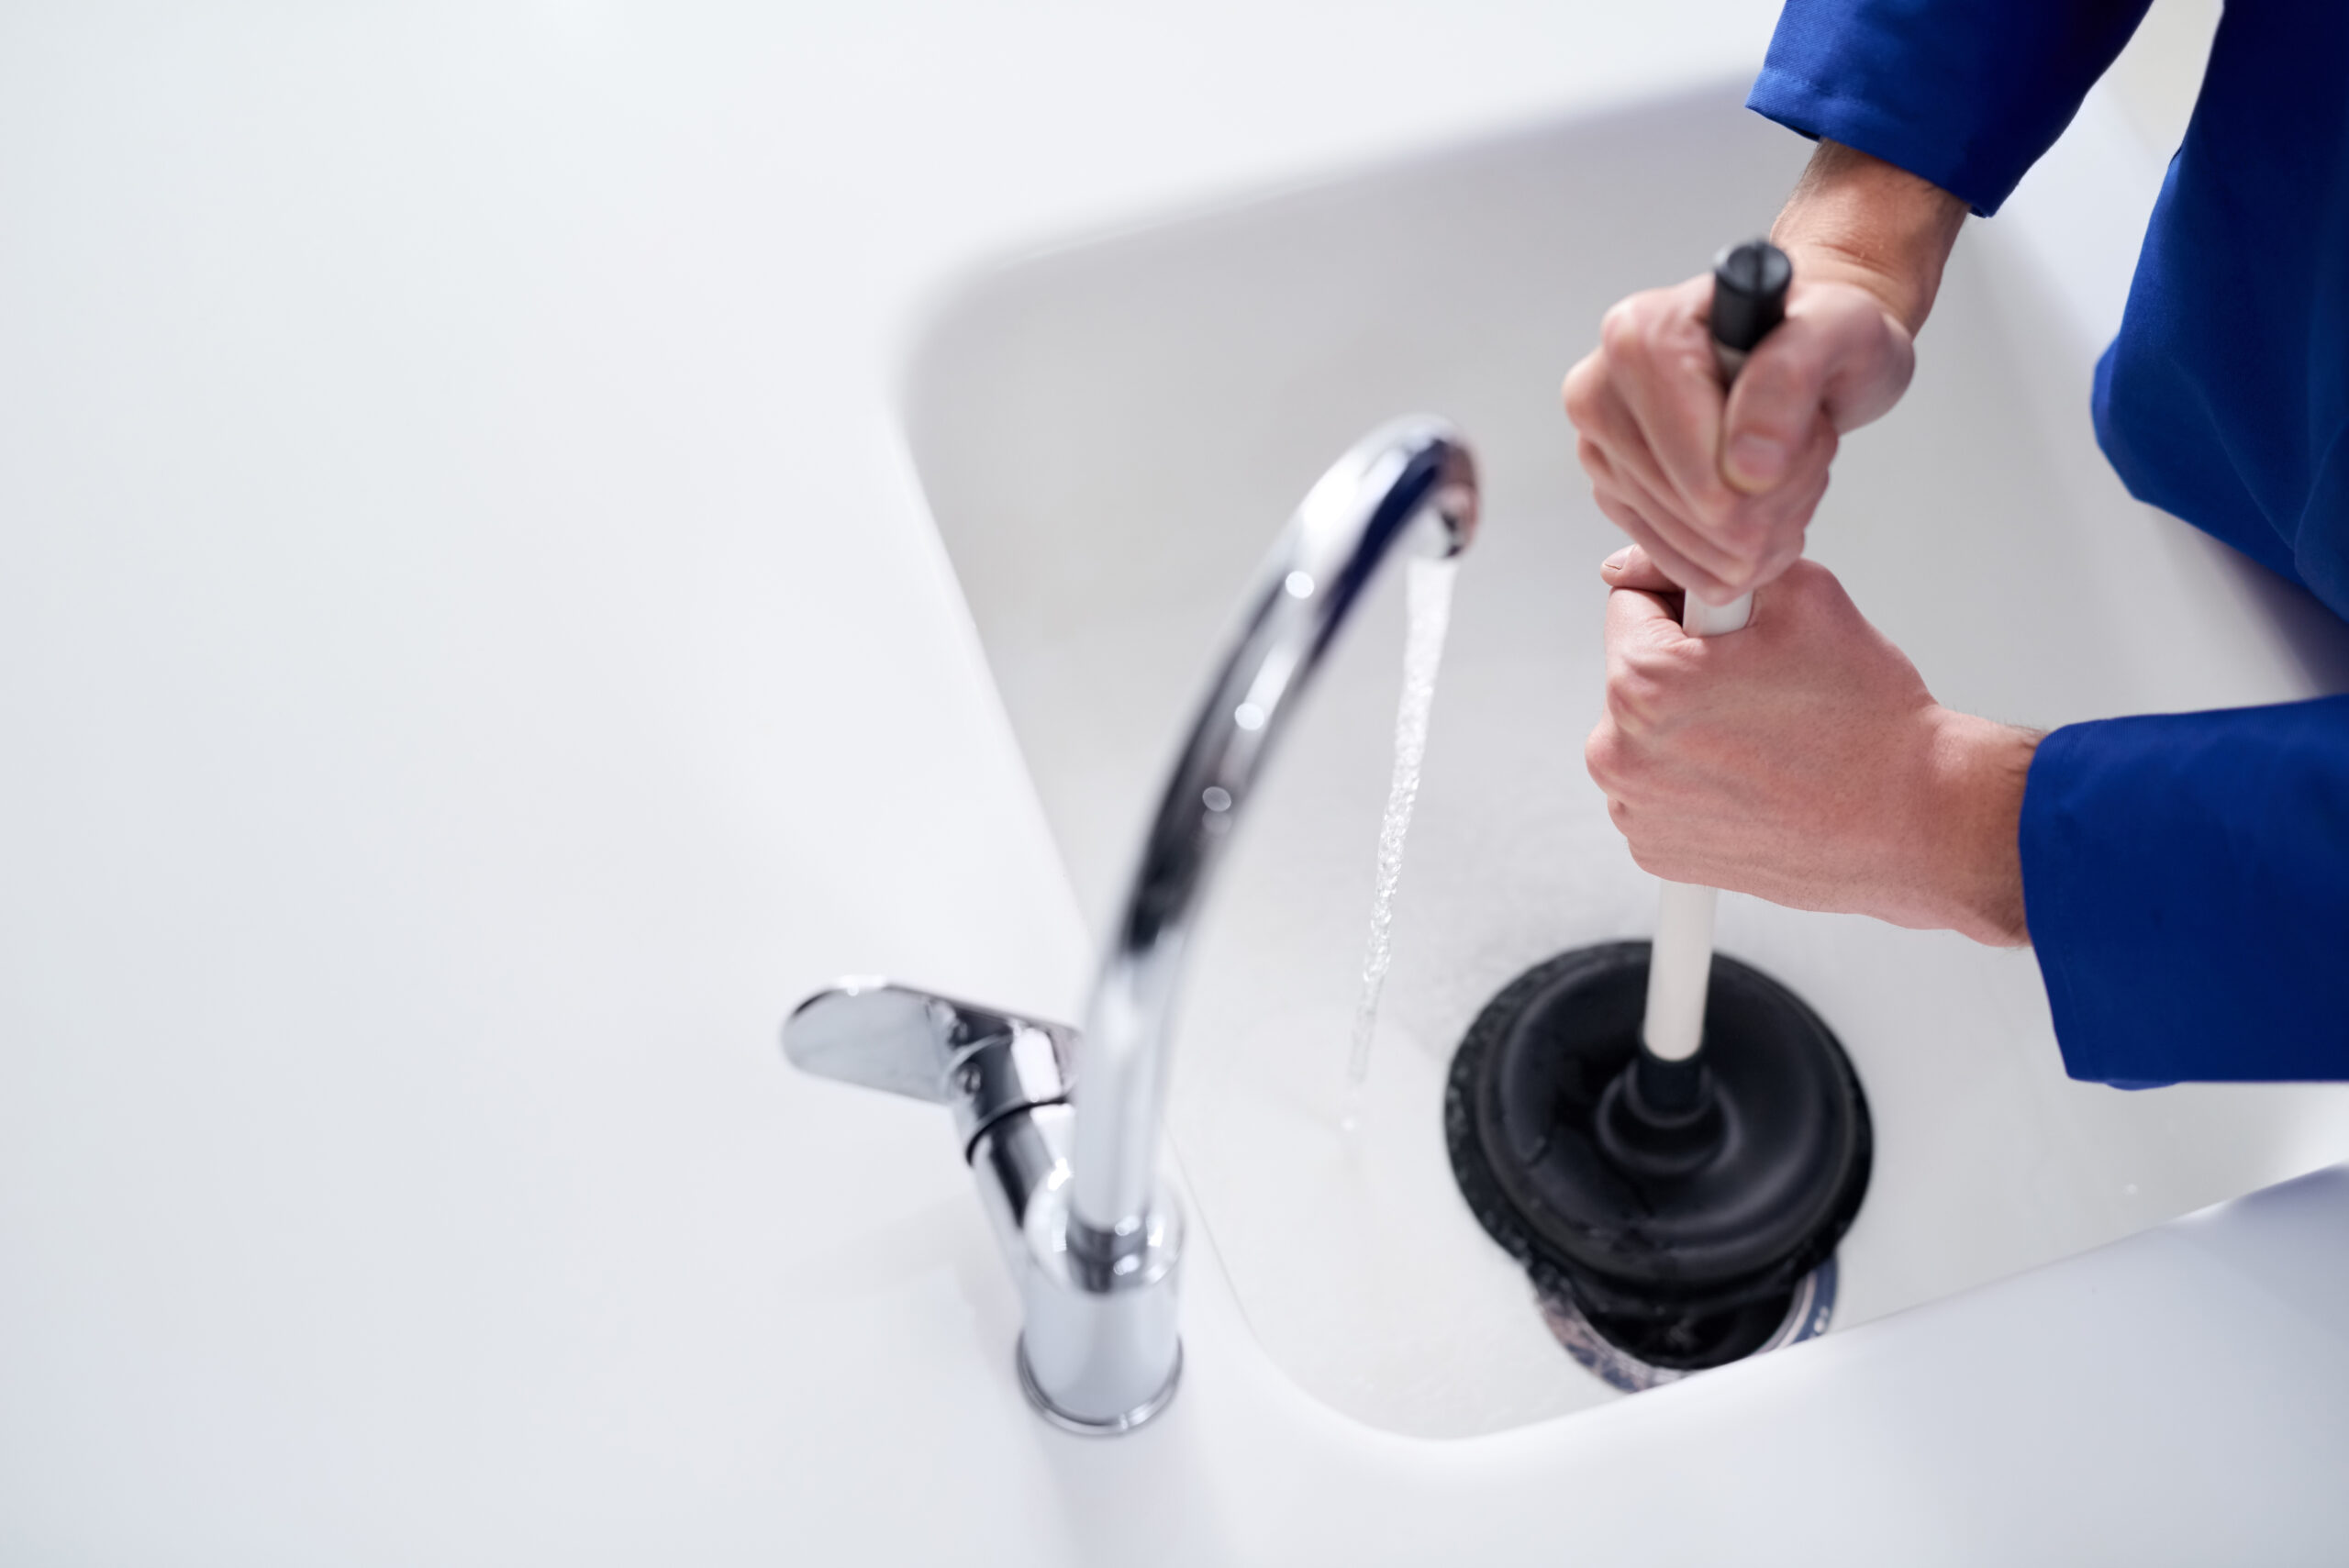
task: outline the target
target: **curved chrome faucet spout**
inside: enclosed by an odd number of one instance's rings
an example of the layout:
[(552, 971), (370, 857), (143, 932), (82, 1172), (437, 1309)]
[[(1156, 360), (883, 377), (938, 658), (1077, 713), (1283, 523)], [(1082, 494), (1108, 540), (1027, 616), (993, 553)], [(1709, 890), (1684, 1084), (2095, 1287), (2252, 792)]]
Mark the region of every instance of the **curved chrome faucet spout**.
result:
[(1367, 436), (1328, 470), (1299, 506), (1262, 565), (1246, 606), (1148, 830), (1131, 884), (1108, 940), (1078, 1051), (1073, 1203), (1077, 1225), (1109, 1251), (1143, 1229), (1152, 1200), (1174, 1002), (1190, 929), (1233, 821), (1250, 796), (1264, 758), (1330, 643), (1382, 562), (1400, 545), (1446, 556), (1465, 549), (1475, 532), (1478, 492), (1473, 457), (1458, 435), (1442, 420), (1418, 416), (1393, 422)]
[(1268, 556), (1153, 818), (1107, 950), (1084, 1033), (873, 979), (850, 979), (805, 1001), (784, 1028), (785, 1053), (803, 1069), (949, 1105), (1023, 1299), (1024, 1324), (1018, 1361), (1021, 1386), (1045, 1418), (1072, 1431), (1107, 1435), (1133, 1429), (1167, 1406), (1182, 1366), (1175, 1302), (1183, 1240), (1180, 1210), (1154, 1184), (1173, 1005), (1190, 929), (1234, 818), (1248, 800), (1271, 744), (1337, 631), (1383, 561), (1403, 548), (1445, 557), (1465, 548), (1476, 528), (1477, 485), (1470, 452), (1446, 424), (1420, 417), (1394, 422), (1366, 438), (1332, 466), (1303, 501)]

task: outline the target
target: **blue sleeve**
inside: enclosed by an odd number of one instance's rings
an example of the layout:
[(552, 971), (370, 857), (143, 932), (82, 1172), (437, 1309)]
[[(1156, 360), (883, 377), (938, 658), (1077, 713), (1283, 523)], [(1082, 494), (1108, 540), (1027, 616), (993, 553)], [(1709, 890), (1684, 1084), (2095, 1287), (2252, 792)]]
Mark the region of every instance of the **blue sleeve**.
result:
[(2027, 916), (2067, 1070), (2074, 1078), (2133, 1084), (2183, 1081), (2299, 1081), (2349, 1078), (2349, 695), (2284, 706), (2107, 720), (2059, 728), (2041, 743), (2028, 776), (2020, 834)]
[(2089, 88), (2115, 59), (2147, 9), (2151, 0), (1787, 0), (1747, 106), (1807, 136), (1835, 140), (1895, 164), (1961, 197), (1980, 216), (1991, 216), (2067, 126)]

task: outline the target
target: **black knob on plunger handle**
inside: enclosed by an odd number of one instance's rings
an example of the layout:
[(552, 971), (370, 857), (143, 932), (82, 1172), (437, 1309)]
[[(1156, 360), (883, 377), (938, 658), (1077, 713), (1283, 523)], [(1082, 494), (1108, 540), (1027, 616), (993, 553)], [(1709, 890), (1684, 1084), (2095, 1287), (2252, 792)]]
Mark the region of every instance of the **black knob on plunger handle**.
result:
[(1786, 295), (1791, 280), (1791, 262), (1787, 254), (1766, 239), (1754, 239), (1721, 250), (1714, 260), (1714, 292), (1709, 317), (1716, 361), (1725, 385), (1733, 382), (1751, 350), (1784, 319)]

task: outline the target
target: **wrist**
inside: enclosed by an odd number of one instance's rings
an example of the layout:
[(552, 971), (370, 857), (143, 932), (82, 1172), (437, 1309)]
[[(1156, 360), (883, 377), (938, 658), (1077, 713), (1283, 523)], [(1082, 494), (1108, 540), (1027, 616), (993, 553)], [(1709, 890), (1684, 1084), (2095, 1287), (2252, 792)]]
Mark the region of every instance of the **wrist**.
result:
[(1831, 141), (1822, 141), (1772, 229), (1772, 239), (1788, 253), (1798, 279), (1843, 283), (1867, 292), (1905, 332), (1913, 337), (1930, 314), (1949, 252), (1967, 214), (1965, 203), (1939, 187), (1879, 159)]
[(2028, 773), (2040, 734), (1945, 709), (1935, 710), (1923, 813), (1917, 841), (1927, 862), (1921, 881), (1932, 890), (1933, 923), (1988, 945), (2011, 947), (2028, 944), (2019, 839), (2022, 803)]

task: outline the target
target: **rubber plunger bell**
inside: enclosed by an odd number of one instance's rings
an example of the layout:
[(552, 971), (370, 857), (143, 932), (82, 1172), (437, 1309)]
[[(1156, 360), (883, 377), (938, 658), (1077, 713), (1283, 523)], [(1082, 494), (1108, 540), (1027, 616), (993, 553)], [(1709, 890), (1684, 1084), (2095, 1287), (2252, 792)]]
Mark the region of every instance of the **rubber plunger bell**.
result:
[[(1657, 941), (1609, 943), (1574, 951), (1537, 965), (1501, 992), (1475, 1020), (1454, 1060), (1446, 1099), (1447, 1140), (1461, 1188), (1482, 1223), (1545, 1287), (1566, 1289), (1595, 1329), (1635, 1357), (1657, 1367), (1708, 1367), (1753, 1351), (1776, 1332), (1804, 1277), (1831, 1257), (1865, 1196), (1873, 1140), (1865, 1097), (1846, 1055), (1821, 1018), (1787, 987), (1751, 966), (1711, 952), (1713, 890), (1665, 884)], [(1776, 247), (1755, 240), (1717, 257), (1710, 323), (1725, 384), (1782, 316), (1792, 266)], [(1683, 622), (1701, 636), (1742, 627), (1746, 606), (1705, 606), (1691, 595)]]

